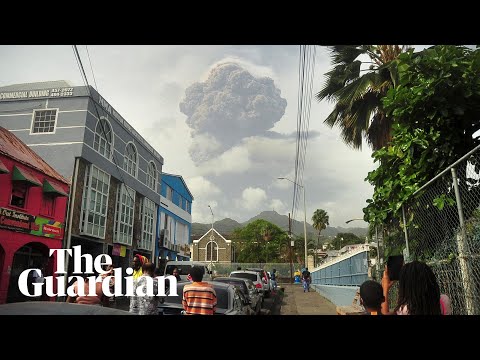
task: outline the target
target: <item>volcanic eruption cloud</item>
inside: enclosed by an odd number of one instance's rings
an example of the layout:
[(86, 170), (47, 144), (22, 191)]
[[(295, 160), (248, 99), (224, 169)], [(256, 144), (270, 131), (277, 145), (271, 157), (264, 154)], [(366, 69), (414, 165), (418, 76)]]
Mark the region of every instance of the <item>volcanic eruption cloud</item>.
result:
[(187, 116), (186, 123), (192, 130), (192, 144), (189, 149), (189, 154), (196, 165), (216, 157), (239, 143), (244, 139), (256, 135), (263, 135), (279, 121), (285, 112), (287, 101), (281, 97), (281, 91), (275, 85), (273, 79), (266, 77), (256, 77), (236, 63), (222, 63), (213, 68), (205, 82), (196, 82), (186, 89), (184, 98), (180, 104), (180, 111)]

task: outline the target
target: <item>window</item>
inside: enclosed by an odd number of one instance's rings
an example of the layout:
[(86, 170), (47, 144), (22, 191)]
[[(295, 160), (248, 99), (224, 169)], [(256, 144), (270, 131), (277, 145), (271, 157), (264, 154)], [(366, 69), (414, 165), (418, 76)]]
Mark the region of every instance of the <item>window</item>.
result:
[(147, 173), (147, 186), (155, 191), (156, 191), (157, 177), (157, 172), (156, 167), (154, 162), (150, 162), (148, 166)]
[(142, 232), (141, 241), (139, 242), (138, 247), (147, 250), (151, 251), (153, 246), (155, 228), (156, 210), (156, 204), (148, 198), (143, 198), (142, 205)]
[(80, 228), (81, 233), (104, 239), (105, 235), (105, 228), (107, 213), (109, 187), (110, 183), (110, 175), (93, 165), (87, 166), (85, 176), (85, 183), (83, 192), (82, 213)]
[(166, 198), (171, 201), (172, 201), (173, 195), (173, 190), (170, 186), (166, 185)]
[(31, 133), (54, 133), (57, 116), (57, 109), (50, 109), (46, 110), (34, 110)]
[(190, 202), (187, 201), (186, 204), (186, 210), (189, 214), (191, 210), (190, 208), (191, 206)]
[(136, 177), (137, 159), (137, 152), (134, 144), (129, 142), (126, 146), (124, 158), (124, 170), (128, 173), (134, 177)]
[(134, 214), (135, 195), (135, 191), (131, 188), (122, 183), (118, 188), (117, 194), (116, 210), (114, 232), (114, 242), (126, 245), (132, 245), (133, 232)]
[(55, 196), (50, 194), (44, 194), (43, 197), (41, 213), (46, 216), (53, 217), (54, 215), (54, 210)]
[(178, 221), (177, 220), (176, 225), (175, 244), (180, 245), (188, 244), (188, 229), (187, 225)]
[(206, 248), (205, 261), (218, 261), (218, 246), (216, 242), (212, 241), (211, 241), (207, 244)]
[(21, 208), (25, 208), (26, 200), (27, 198), (28, 186), (25, 182), (14, 181), (13, 183), (12, 190), (12, 194), (11, 198), (10, 205)]
[(110, 125), (106, 118), (102, 117), (97, 122), (95, 131), (93, 148), (103, 156), (110, 159), (112, 155), (112, 147), (113, 133)]

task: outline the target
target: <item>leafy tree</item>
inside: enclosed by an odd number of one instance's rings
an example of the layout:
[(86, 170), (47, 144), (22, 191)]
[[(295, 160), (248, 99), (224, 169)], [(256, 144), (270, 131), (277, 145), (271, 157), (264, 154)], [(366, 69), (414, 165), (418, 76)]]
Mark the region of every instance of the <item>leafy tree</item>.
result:
[[(365, 221), (390, 224), (394, 217), (400, 218), (402, 204), (411, 199), (413, 193), (429, 180), (480, 143), (478, 137), (471, 137), (480, 127), (480, 51), (460, 46), (440, 45), (415, 53), (411, 51), (401, 54), (395, 62), (398, 73), (398, 83), (396, 87), (389, 90), (383, 101), (385, 113), (394, 119), (392, 140), (389, 145), (374, 152), (372, 156), (379, 165), (377, 169), (369, 173), (366, 179), (375, 187), (372, 199), (367, 200), (368, 205), (364, 209)], [(445, 207), (453, 206), (455, 202), (450, 179), (444, 183), (438, 180), (437, 185), (444, 193), (434, 199), (432, 203), (418, 209), (424, 217), (431, 216), (431, 228), (441, 221), (436, 214)], [(467, 177), (466, 166), (456, 167), (460, 183), (466, 183), (468, 190), (479, 195), (464, 195), (465, 199), (480, 199), (478, 179), (472, 174)], [(480, 165), (473, 156), (469, 161), (473, 166), (473, 172), (479, 175)], [(407, 211), (407, 221), (412, 223), (415, 214), (411, 211)], [(468, 204), (467, 209), (473, 209), (479, 204)]]
[(320, 238), (320, 234), (322, 230), (326, 229), (327, 225), (329, 225), (329, 217), (326, 211), (322, 209), (317, 209), (314, 213), (312, 217), (313, 226), (318, 232), (318, 242)]
[[(394, 86), (396, 79), (395, 63), (392, 63), (408, 46), (390, 45), (338, 45), (330, 47), (333, 69), (325, 74), (326, 80), (324, 87), (316, 96), (318, 100), (328, 99), (336, 103), (334, 109), (323, 122), (331, 127), (336, 126), (340, 127), (344, 142), (356, 149), (362, 149), (362, 138), (364, 137), (374, 150), (380, 149), (387, 144), (390, 139), (391, 127), (391, 120), (384, 111), (381, 100), (386, 94), (388, 90)], [(366, 69), (361, 68), (362, 63), (361, 58), (369, 59), (370, 66)]]
[(366, 243), (365, 242), (365, 240), (352, 233), (338, 233), (332, 241), (332, 245), (333, 249), (339, 249), (347, 245), (360, 244)]
[(274, 224), (262, 219), (259, 219), (248, 224), (244, 227), (235, 229), (233, 233), (233, 240), (236, 251), (236, 257), (238, 262), (252, 263), (265, 262), (277, 262), (284, 261), (289, 258), (284, 253), (290, 249), (284, 246), (288, 242), (288, 238), (283, 230)]

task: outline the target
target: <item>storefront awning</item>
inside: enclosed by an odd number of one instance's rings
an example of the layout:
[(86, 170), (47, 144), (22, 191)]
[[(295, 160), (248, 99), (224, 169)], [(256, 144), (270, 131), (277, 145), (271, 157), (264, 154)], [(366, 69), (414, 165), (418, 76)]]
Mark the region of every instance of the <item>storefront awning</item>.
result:
[(12, 180), (21, 181), (25, 181), (31, 183), (32, 185), (41, 186), (41, 183), (32, 172), (26, 169), (17, 167), (16, 165), (13, 169)]
[(45, 179), (43, 183), (43, 192), (46, 193), (50, 193), (56, 195), (64, 196), (68, 196), (68, 195), (61, 187), (61, 186), (54, 182)]
[(9, 171), (6, 167), (4, 163), (0, 160), (0, 174), (9, 173)]

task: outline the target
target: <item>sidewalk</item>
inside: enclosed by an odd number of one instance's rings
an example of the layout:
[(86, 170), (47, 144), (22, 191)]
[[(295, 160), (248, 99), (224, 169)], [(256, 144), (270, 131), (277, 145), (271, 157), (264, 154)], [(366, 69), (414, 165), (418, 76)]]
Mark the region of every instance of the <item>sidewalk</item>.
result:
[(301, 284), (279, 284), (279, 286), (285, 289), (280, 315), (336, 315), (336, 306), (316, 292), (311, 287), (310, 292), (305, 293)]

